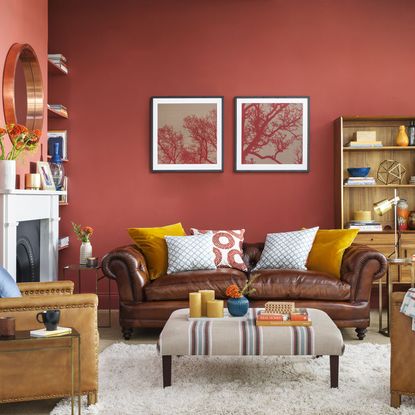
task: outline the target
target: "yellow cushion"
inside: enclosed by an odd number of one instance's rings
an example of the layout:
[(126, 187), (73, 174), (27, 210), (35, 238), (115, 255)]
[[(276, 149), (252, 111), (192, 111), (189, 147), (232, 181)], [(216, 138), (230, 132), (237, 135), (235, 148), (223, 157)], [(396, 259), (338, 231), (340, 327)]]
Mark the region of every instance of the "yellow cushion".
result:
[(167, 236), (184, 236), (186, 234), (180, 222), (176, 224), (155, 228), (129, 228), (128, 231), (129, 235), (134, 241), (136, 243), (143, 254), (145, 256), (149, 273), (151, 279), (155, 279), (167, 273), (168, 255), (167, 246), (164, 237)]
[(353, 229), (341, 230), (335, 229), (333, 230), (318, 230), (311, 250), (307, 262), (307, 269), (311, 270), (324, 272), (332, 275), (333, 277), (340, 278), (340, 270), (344, 252), (353, 242), (358, 233), (358, 229)]

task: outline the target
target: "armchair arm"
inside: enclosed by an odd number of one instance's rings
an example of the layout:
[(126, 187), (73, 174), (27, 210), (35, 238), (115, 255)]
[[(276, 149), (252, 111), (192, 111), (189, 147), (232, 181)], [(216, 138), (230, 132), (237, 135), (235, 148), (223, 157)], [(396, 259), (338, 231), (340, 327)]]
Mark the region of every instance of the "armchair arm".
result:
[(387, 262), (385, 256), (379, 252), (365, 245), (352, 244), (345, 252), (343, 258), (341, 268), (341, 280), (346, 282), (351, 285), (351, 301), (369, 301), (373, 281), (381, 278), (385, 273), (387, 269)]
[(143, 290), (144, 286), (150, 282), (150, 278), (144, 256), (135, 245), (129, 245), (114, 249), (105, 256), (102, 261), (102, 269), (105, 275), (116, 280), (121, 301), (126, 302), (141, 302), (145, 299)]
[(21, 292), (22, 296), (37, 296), (60, 295), (69, 295), (73, 294), (74, 287), (74, 283), (71, 281), (54, 281), (52, 282), (38, 282), (18, 283), (18, 286)]

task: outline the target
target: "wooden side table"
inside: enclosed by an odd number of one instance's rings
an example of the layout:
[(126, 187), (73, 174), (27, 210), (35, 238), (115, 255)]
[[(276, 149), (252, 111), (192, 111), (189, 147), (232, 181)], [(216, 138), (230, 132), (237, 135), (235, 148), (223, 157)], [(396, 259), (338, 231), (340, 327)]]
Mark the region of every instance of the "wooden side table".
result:
[[(65, 280), (66, 272), (76, 272), (78, 281), (78, 293), (82, 293), (82, 273), (85, 272), (87, 273), (93, 271), (95, 274), (95, 293), (97, 296), (102, 295), (107, 295), (108, 305), (108, 325), (98, 325), (99, 328), (107, 328), (111, 327), (111, 279), (104, 275), (100, 275), (101, 267), (88, 267), (84, 265), (76, 264), (72, 264), (64, 266), (63, 271), (63, 276)], [(106, 278), (108, 282), (108, 289), (107, 293), (98, 293), (98, 282)]]
[[(387, 299), (387, 323), (386, 327), (383, 327), (383, 317), (382, 312), (383, 312), (382, 289), (382, 282), (379, 278), (379, 333), (389, 337), (390, 335), (390, 329), (391, 309), (392, 303), (391, 299), (393, 290), (393, 282), (390, 276), (390, 267), (394, 266), (398, 267), (409, 266), (411, 267), (411, 287), (414, 287), (415, 279), (415, 261), (411, 258), (387, 258), (388, 264), (387, 272), (386, 277)], [(398, 275), (400, 274), (398, 271)]]
[[(30, 331), (16, 331), (15, 335), (11, 337), (0, 337), (0, 341), (2, 345), (6, 344), (6, 347), (0, 349), (0, 353), (36, 352), (42, 350), (57, 350), (70, 351), (71, 377), (71, 415), (75, 415), (75, 396), (77, 396), (78, 404), (78, 415), (81, 415), (81, 336), (76, 330), (72, 328), (72, 332), (61, 336), (51, 337), (33, 337), (30, 335)], [(78, 376), (77, 383), (78, 385), (77, 392), (75, 393), (75, 365), (77, 363)], [(78, 348), (78, 358), (75, 364), (75, 351), (74, 345), (76, 341)], [(28, 376), (27, 371), (21, 376)], [(25, 347), (21, 346), (25, 343)]]

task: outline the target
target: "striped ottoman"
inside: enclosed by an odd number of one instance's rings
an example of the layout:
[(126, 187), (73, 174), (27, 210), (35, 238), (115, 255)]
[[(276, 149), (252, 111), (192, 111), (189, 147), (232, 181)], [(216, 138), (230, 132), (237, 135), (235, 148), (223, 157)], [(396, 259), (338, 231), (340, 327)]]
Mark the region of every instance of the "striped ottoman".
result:
[(248, 314), (248, 318), (244, 320), (188, 321), (189, 309), (176, 310), (172, 314), (161, 332), (158, 345), (163, 367), (163, 387), (171, 386), (171, 372), (172, 356), (192, 355), (205, 356), (251, 356), (302, 355), (319, 356), (326, 355), (330, 356), (330, 369), (331, 387), (338, 387), (339, 356), (343, 355), (344, 347), (342, 334), (335, 324), (325, 312), (315, 309), (307, 309), (313, 325), (309, 327), (272, 327), (256, 326), (255, 317), (262, 309), (250, 308)]

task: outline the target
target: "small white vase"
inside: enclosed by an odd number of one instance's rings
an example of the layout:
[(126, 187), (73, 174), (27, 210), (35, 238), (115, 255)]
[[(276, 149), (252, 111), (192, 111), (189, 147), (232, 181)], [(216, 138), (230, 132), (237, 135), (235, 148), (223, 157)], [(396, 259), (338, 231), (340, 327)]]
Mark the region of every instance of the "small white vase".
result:
[(16, 180), (16, 160), (0, 160), (0, 191), (6, 191), (15, 190)]
[(80, 247), (80, 265), (86, 265), (86, 260), (88, 257), (92, 257), (92, 246), (90, 242), (82, 242), (81, 246)]

